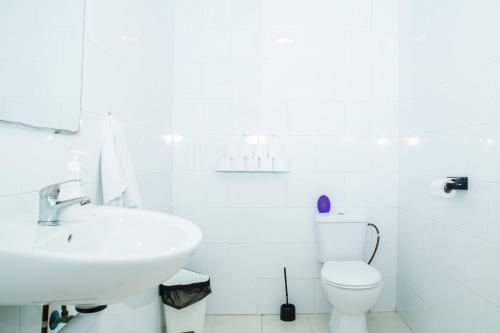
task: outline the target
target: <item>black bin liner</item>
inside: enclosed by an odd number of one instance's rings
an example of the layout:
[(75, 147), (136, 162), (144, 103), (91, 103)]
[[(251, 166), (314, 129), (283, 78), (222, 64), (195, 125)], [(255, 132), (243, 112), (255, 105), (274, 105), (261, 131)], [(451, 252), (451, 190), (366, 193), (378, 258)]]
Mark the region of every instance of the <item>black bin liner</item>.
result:
[(168, 286), (163, 284), (159, 286), (160, 295), (164, 304), (177, 309), (182, 309), (196, 303), (200, 301), (206, 297), (211, 294), (210, 279), (207, 280), (207, 281), (184, 285), (178, 285)]

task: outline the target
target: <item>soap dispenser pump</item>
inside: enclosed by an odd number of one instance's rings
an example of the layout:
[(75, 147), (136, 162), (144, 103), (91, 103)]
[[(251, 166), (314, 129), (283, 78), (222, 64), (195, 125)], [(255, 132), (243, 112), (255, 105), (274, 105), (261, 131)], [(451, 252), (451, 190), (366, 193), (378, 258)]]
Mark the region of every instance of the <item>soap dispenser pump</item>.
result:
[[(62, 184), (60, 188), (60, 200), (67, 200), (78, 197), (85, 197), (81, 185), (81, 168), (79, 160), (79, 155), (85, 154), (77, 151), (72, 151), (73, 155), (72, 160), (68, 163), (65, 177), (65, 181), (74, 180), (73, 182)], [(65, 209), (65, 210), (61, 212), (60, 219), (61, 222), (78, 222), (87, 220), (90, 214), (90, 209), (89, 205), (75, 205)]]

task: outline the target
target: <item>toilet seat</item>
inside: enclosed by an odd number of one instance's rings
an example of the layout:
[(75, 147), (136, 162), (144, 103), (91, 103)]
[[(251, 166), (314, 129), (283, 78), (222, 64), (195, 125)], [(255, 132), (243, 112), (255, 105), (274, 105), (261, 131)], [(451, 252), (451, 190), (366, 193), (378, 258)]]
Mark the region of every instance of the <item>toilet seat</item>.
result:
[(333, 261), (325, 263), (321, 271), (321, 278), (326, 283), (333, 286), (345, 289), (367, 289), (376, 287), (382, 283), (382, 276), (378, 270), (361, 261)]

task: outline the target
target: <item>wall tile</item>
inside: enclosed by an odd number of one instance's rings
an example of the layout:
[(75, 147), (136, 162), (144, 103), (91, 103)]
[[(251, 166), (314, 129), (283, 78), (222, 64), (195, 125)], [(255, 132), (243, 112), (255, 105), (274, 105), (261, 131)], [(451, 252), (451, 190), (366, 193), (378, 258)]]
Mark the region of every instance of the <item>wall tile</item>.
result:
[(193, 270), (208, 275), (213, 278), (225, 277), (229, 277), (230, 257), (230, 246), (226, 244), (208, 243), (203, 243), (194, 256), (188, 267)]
[(289, 295), (289, 300), (292, 304), (296, 305), (296, 309), (298, 313), (313, 313), (314, 309), (314, 280), (310, 279), (291, 279), (288, 281)]
[[(389, 277), (393, 277), (397, 276), (397, 259), (395, 245), (387, 243), (380, 243), (379, 247), (372, 263), (374, 267), (380, 271), (383, 276)], [(365, 249), (365, 253), (364, 258), (368, 261), (373, 253), (375, 247), (375, 243), (366, 243)], [(387, 287), (390, 288), (395, 289), (395, 285), (391, 285)]]
[(317, 280), (314, 280), (314, 313), (331, 313), (332, 309), (332, 306), (328, 300), (326, 299), (320, 279), (315, 279)]
[[(259, 289), (259, 313), (268, 314), (278, 314), (280, 310), (280, 306), (285, 303), (284, 288), (284, 283), (283, 279), (265, 279), (260, 280)], [(297, 313), (313, 313), (314, 309), (314, 280), (306, 279), (289, 279), (288, 283), (289, 293), (289, 301), (296, 306)]]
[(257, 245), (251, 244), (230, 244), (230, 277), (243, 278), (257, 277), (258, 271), (259, 261), (263, 260), (262, 257), (257, 255)]
[(399, 22), (398, 1), (394, 0), (380, 0), (372, 3), (372, 29), (375, 31), (390, 33), (399, 31)]
[(190, 221), (193, 222), (199, 226), (201, 225), (201, 211), (199, 207), (191, 206), (173, 206), (172, 209), (172, 214)]
[(339, 175), (327, 173), (318, 173), (311, 175), (311, 173), (299, 172), (293, 172), (288, 178), (288, 206), (295, 207), (300, 207), (302, 206), (311, 207), (315, 205), (315, 201), (323, 194), (327, 194), (333, 201), (334, 205), (338, 205), (340, 206), (345, 204), (345, 179), (344, 175)]
[[(454, 4), (453, 9), (445, 3), (433, 8), (419, 1), (406, 0), (399, 2), (399, 77), (400, 95), (399, 126), (401, 135), (399, 157), (400, 177), (399, 181), (398, 280), (397, 309), (415, 333), (485, 331), (498, 330), (499, 323), (491, 318), (499, 301), (499, 288), (492, 282), (500, 277), (496, 266), (491, 264), (498, 253), (498, 224), (493, 209), (497, 200), (498, 169), (497, 136), (498, 101), (492, 92), (498, 84), (498, 64), (485, 65), (485, 59), (498, 59), (498, 51), (485, 39), (472, 36), (485, 36), (499, 23), (491, 21), (488, 13), (497, 9), (497, 4), (489, 3), (479, 7), (472, 4)], [(445, 200), (430, 195), (429, 186), (434, 179), (456, 175), (468, 176), (470, 180), (469, 190), (458, 193), (453, 199)], [(381, 1), (374, 5), (373, 24), (378, 29), (390, 29), (388, 21), (381, 23), (379, 9), (390, 1)], [(462, 20), (482, 21), (469, 30), (459, 24)]]
[(168, 213), (172, 211), (172, 197), (171, 193), (172, 183), (171, 174), (165, 173), (155, 173), (151, 174), (143, 175), (137, 177), (138, 186), (141, 194), (141, 198), (143, 201), (143, 208), (150, 210)]
[[(398, 207), (398, 176), (396, 173), (392, 174), (378, 173), (380, 174), (360, 173), (348, 173), (346, 176), (346, 185), (347, 183), (345, 206), (375, 206)], [(365, 185), (370, 184), (368, 187)]]
[(260, 241), (263, 242), (277, 243), (296, 242), (313, 242), (313, 226), (312, 209), (308, 208), (270, 208), (268, 209), (261, 210), (262, 214), (259, 218), (261, 222), (259, 226), (258, 235)]
[(496, 304), (500, 304), (500, 292), (494, 282), (500, 277), (500, 269), (495, 265), (491, 264), (500, 252), (500, 246), (490, 243), (478, 238), (472, 237), (467, 237), (465, 245), (465, 268), (466, 282), (468, 286), (479, 294), (484, 298)]
[(201, 174), (202, 180), (202, 199), (205, 207), (228, 207), (230, 200), (230, 177), (228, 174), (222, 173), (207, 172)]
[(499, 326), (500, 328), (500, 317), (499, 315), (500, 311), (500, 307), (496, 306), (492, 303), (488, 303), (487, 308), (487, 314), (486, 331), (484, 332), (491, 333), (496, 332), (498, 328)]
[(0, 309), (0, 327), (1, 331), (17, 333), (21, 333), (21, 306), (2, 306)]
[(198, 191), (199, 187), (199, 182), (201, 178), (200, 173), (195, 171), (191, 171), (189, 172), (174, 172), (173, 187), (173, 204), (183, 206), (195, 205), (199, 204), (202, 199), (202, 193)]
[(287, 195), (286, 194), (286, 175), (266, 174), (232, 174), (230, 180), (230, 205), (236, 207), (281, 207), (286, 206)]
[[(83, 191), (97, 204), (101, 203), (99, 166), (101, 142), (101, 125), (106, 114), (111, 111), (122, 122), (138, 181), (139, 188), (145, 208), (170, 213), (172, 204), (171, 147), (163, 141), (162, 136), (172, 131), (173, 85), (173, 21), (174, 9), (171, 2), (148, 1), (139, 3), (128, 2), (125, 6), (115, 1), (99, 1), (87, 0), (86, 5), (86, 24), (81, 125), (81, 131), (75, 135), (56, 135), (46, 132), (5, 127), (0, 128), (0, 142), (15, 142), (15, 144), (0, 144), (0, 152), (6, 159), (2, 161), (2, 171), (0, 177), (0, 208), (2, 217), (21, 214), (36, 214), (38, 207), (38, 191), (42, 186), (64, 180), (68, 162), (72, 160), (73, 150), (85, 153), (80, 159), (82, 171)], [(40, 307), (1, 307), (0, 312), (0, 331), (25, 333), (40, 332)], [(36, 12), (24, 7), (29, 2), (21, 2), (11, 8), (22, 8), (23, 15), (32, 12), (35, 16), (30, 23), (46, 17), (50, 14), (43, 11)], [(188, 85), (185, 92), (193, 92), (193, 85)], [(75, 46), (67, 44), (66, 52)], [(13, 12), (8, 19), (17, 19)], [(133, 39), (126, 41), (125, 34)], [(156, 42), (161, 39), (163, 43)]]
[[(380, 3), (374, 12), (370, 1), (316, 1), (305, 7), (301, 1), (273, 1), (229, 2), (224, 0), (183, 3), (176, 10), (176, 29), (173, 132), (185, 136), (185, 141), (174, 147), (173, 206), (186, 216), (199, 217), (206, 244), (226, 244), (231, 250), (229, 282), (255, 278), (259, 284), (258, 313), (276, 313), (283, 295), (272, 287), (280, 284), (281, 270), (285, 264), (301, 290), (309, 290), (311, 294), (301, 296), (303, 311), (325, 311), (326, 306), (314, 281), (318, 279), (321, 265), (316, 259), (313, 228), (316, 201), (319, 195), (327, 194), (332, 198), (334, 210), (367, 215), (382, 227), (384, 247), (388, 259), (377, 263), (384, 271), (384, 275), (394, 276), (396, 252), (398, 191), (398, 59), (396, 31), (393, 26), (397, 7), (391, 0)], [(290, 174), (216, 174), (215, 170), (227, 144), (244, 142), (244, 135), (277, 136), (284, 146), (292, 168)], [(226, 294), (216, 296), (228, 304), (237, 301)], [(253, 299), (235, 307), (244, 306), (245, 311), (253, 306)], [(247, 263), (238, 258), (250, 258)]]
[(252, 314), (257, 313), (258, 305), (258, 284), (256, 279), (220, 279), (216, 278), (211, 280), (211, 283), (213, 292), (208, 299), (207, 314)]
[(199, 138), (195, 136), (189, 136), (183, 135), (182, 140), (178, 142), (173, 145), (173, 150), (176, 158), (172, 161), (173, 163), (173, 169), (180, 172), (185, 171), (196, 171), (200, 170), (200, 160), (201, 156), (200, 151), (200, 145)]
[(381, 295), (377, 303), (372, 310), (372, 311), (376, 312), (393, 311), (396, 305), (396, 277), (384, 277), (384, 282), (383, 280), (384, 286)]
[(234, 208), (230, 209), (224, 208), (208, 208), (203, 212), (202, 219), (202, 228), (204, 235), (204, 239), (208, 242), (240, 243), (255, 242), (258, 240), (258, 232), (262, 214), (260, 211), (247, 208)]
[(279, 243), (262, 243), (258, 245), (256, 259), (258, 260), (256, 273), (259, 277), (264, 278), (280, 278), (283, 276), (283, 272), (282, 268), (286, 266), (286, 245)]
[(487, 220), (486, 227), (486, 231), (487, 239), (497, 244), (500, 244), (500, 223), (498, 215), (494, 207), (496, 207), (496, 204), (500, 198), (500, 185), (495, 183), (496, 184), (490, 183), (489, 186), (490, 191), (489, 200), (489, 207), (490, 211), (489, 216)]
[(317, 278), (320, 276), (321, 264), (316, 257), (316, 249), (314, 243), (291, 243), (287, 245), (287, 273), (290, 278)]
[(284, 283), (283, 279), (259, 279), (259, 300), (258, 313), (265, 314), (280, 314), (280, 306), (285, 303), (284, 296)]

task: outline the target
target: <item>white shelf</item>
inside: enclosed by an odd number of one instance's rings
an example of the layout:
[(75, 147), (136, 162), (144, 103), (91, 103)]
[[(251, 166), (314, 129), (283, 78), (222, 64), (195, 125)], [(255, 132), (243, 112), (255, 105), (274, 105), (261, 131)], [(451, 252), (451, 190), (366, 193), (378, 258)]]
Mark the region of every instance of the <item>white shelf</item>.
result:
[(290, 170), (280, 171), (257, 171), (239, 170), (216, 170), (216, 172), (223, 173), (288, 173), (292, 172)]

